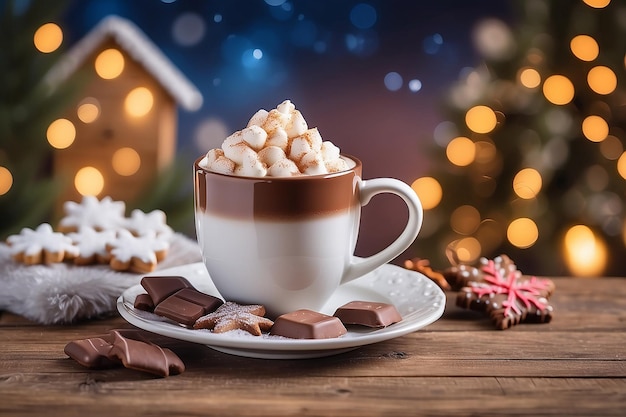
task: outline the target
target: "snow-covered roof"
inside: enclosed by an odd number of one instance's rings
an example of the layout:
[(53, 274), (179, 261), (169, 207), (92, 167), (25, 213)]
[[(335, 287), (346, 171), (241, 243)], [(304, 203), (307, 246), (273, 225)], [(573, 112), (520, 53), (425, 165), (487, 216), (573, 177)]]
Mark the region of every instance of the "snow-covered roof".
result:
[(46, 75), (44, 81), (51, 86), (56, 86), (69, 78), (83, 63), (85, 59), (110, 37), (114, 39), (126, 53), (143, 66), (184, 109), (191, 111), (201, 108), (203, 97), (199, 91), (137, 26), (128, 20), (117, 16), (112, 15), (105, 18), (84, 37), (73, 46)]

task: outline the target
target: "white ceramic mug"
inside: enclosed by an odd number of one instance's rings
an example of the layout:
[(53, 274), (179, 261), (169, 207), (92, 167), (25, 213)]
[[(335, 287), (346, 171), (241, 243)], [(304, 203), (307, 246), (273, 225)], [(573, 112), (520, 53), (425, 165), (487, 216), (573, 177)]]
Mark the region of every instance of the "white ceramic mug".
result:
[[(350, 168), (344, 171), (325, 175), (286, 177), (245, 177), (216, 173), (203, 168), (202, 157), (194, 163), (194, 199), (197, 237), (206, 267), (215, 286), (226, 300), (247, 304), (263, 304), (271, 317), (304, 308), (318, 311), (340, 285), (360, 277), (395, 258), (408, 248), (418, 235), (423, 219), (422, 206), (414, 191), (406, 184), (396, 179), (386, 178), (362, 180), (362, 163), (354, 157), (343, 156)], [(354, 257), (360, 222), (361, 207), (366, 205), (374, 195), (389, 193), (401, 196), (408, 208), (408, 220), (404, 231), (389, 245), (374, 255), (364, 258)]]

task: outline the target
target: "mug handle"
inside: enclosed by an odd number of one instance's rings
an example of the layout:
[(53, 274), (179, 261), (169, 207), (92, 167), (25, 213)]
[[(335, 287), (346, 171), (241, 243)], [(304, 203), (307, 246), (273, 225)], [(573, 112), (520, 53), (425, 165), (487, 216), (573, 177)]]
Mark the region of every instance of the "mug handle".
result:
[(390, 261), (407, 249), (415, 240), (421, 228), (423, 220), (423, 210), (421, 202), (412, 188), (405, 183), (399, 180), (390, 178), (375, 178), (377, 179), (363, 180), (359, 181), (358, 188), (361, 206), (366, 206), (374, 195), (385, 193), (389, 193), (399, 196), (404, 201), (408, 208), (408, 218), (407, 223), (402, 233), (388, 246), (379, 252), (366, 258), (359, 258), (352, 255), (350, 263), (344, 272), (341, 282), (343, 284), (362, 276), (372, 271), (382, 265)]

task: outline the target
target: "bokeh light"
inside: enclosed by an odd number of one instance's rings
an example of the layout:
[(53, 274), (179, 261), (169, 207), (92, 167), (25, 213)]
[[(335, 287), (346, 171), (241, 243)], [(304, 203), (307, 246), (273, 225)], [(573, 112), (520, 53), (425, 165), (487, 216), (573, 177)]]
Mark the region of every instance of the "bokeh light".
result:
[(364, 3), (359, 3), (352, 8), (349, 15), (350, 21), (354, 26), (360, 29), (368, 29), (374, 26), (377, 20), (377, 14), (376, 9), (372, 6), (368, 4)]
[(465, 118), (466, 123), (469, 129), (476, 133), (485, 134), (490, 132), (497, 126), (497, 118), (495, 112), (490, 107), (482, 105), (471, 107), (466, 113)]
[(533, 68), (523, 68), (519, 73), (518, 77), (521, 84), (526, 88), (533, 89), (539, 86), (541, 82), (541, 76), (537, 70)]
[(107, 49), (101, 52), (96, 58), (94, 64), (96, 73), (103, 79), (116, 79), (123, 71), (125, 63), (124, 56), (119, 50), (113, 48), (111, 49)]
[(100, 112), (100, 108), (99, 101), (92, 97), (88, 97), (80, 102), (77, 109), (77, 115), (80, 120), (85, 123), (91, 123), (98, 119)]
[(474, 161), (476, 153), (476, 147), (473, 141), (466, 137), (456, 137), (448, 143), (446, 150), (446, 154), (449, 161), (453, 164), (459, 166), (466, 166), (470, 164)]
[(153, 95), (149, 89), (144, 87), (137, 87), (127, 94), (124, 105), (126, 112), (133, 117), (141, 117), (147, 114), (152, 109), (154, 101)]
[(517, 218), (510, 223), (507, 229), (507, 238), (512, 245), (522, 249), (528, 248), (534, 245), (538, 238), (539, 232), (537, 225), (531, 218)]
[(579, 59), (583, 61), (592, 61), (597, 58), (599, 52), (599, 48), (598, 44), (594, 38), (590, 36), (586, 35), (576, 35), (570, 42), (570, 48), (573, 54)]
[(565, 260), (571, 273), (576, 276), (597, 276), (601, 274), (605, 267), (607, 258), (607, 252), (605, 243), (597, 237), (589, 227), (584, 225), (574, 225), (566, 233), (564, 239)]
[(593, 142), (601, 142), (608, 136), (609, 132), (609, 128), (608, 123), (601, 117), (596, 115), (592, 115), (585, 118), (582, 123), (582, 132), (586, 138)]
[(626, 152), (623, 152), (621, 156), (619, 158), (617, 162), (617, 169), (619, 174), (622, 178), (626, 179)]
[(596, 66), (588, 72), (587, 80), (590, 87), (593, 91), (599, 94), (606, 95), (611, 93), (617, 88), (617, 76), (611, 69), (605, 66)]
[(172, 36), (175, 42), (182, 46), (192, 46), (198, 44), (204, 37), (206, 29), (203, 17), (196, 13), (191, 12), (187, 12), (179, 15), (174, 21), (172, 27)]
[(552, 75), (545, 80), (543, 87), (543, 93), (548, 101), (556, 105), (565, 105), (571, 102), (574, 96), (575, 91), (574, 86), (568, 78), (562, 75)]
[(141, 158), (137, 151), (129, 147), (124, 147), (115, 151), (112, 157), (112, 166), (115, 172), (122, 176), (130, 176), (135, 174), (139, 169), (141, 165)]
[(9, 192), (13, 185), (13, 177), (9, 169), (3, 166), (0, 166), (0, 196), (4, 195)]
[(401, 75), (399, 73), (395, 72), (390, 72), (385, 75), (384, 80), (384, 84), (387, 89), (391, 91), (397, 91), (401, 89), (403, 84), (403, 79)]
[(48, 141), (51, 146), (57, 149), (65, 149), (72, 145), (76, 137), (76, 129), (73, 123), (69, 120), (61, 118), (54, 121), (47, 127), (46, 136)]
[(480, 242), (475, 237), (466, 237), (450, 243), (447, 249), (449, 252), (453, 252), (454, 256), (456, 262), (467, 264), (472, 264), (480, 257), (482, 249)]
[(602, 141), (600, 145), (600, 152), (606, 159), (611, 160), (617, 160), (622, 154), (624, 150), (622, 143), (617, 137), (612, 135), (608, 135), (605, 140)]
[(591, 7), (596, 8), (602, 8), (607, 7), (611, 0), (583, 0), (583, 2)]
[(422, 86), (422, 82), (418, 79), (411, 79), (408, 84), (409, 90), (413, 92), (417, 92), (421, 90)]
[(411, 188), (415, 191), (421, 202), (424, 210), (434, 209), (441, 201), (443, 193), (440, 183), (434, 177), (423, 177), (417, 179), (411, 184)]
[(95, 196), (101, 193), (104, 187), (104, 178), (100, 171), (94, 167), (88, 166), (80, 169), (76, 174), (74, 180), (74, 184), (77, 191), (84, 196), (89, 195), (93, 195)]
[(515, 176), (513, 180), (513, 188), (515, 193), (522, 199), (534, 199), (540, 191), (542, 186), (542, 178), (539, 172), (532, 168), (526, 168), (519, 171)]
[(480, 224), (481, 220), (480, 212), (474, 207), (470, 205), (462, 205), (454, 210), (451, 215), (450, 224), (452, 230), (461, 235), (469, 235), (475, 232)]
[(43, 53), (51, 53), (58, 49), (62, 43), (63, 39), (63, 33), (60, 27), (54, 23), (46, 23), (38, 28), (34, 34), (33, 41), (36, 49)]

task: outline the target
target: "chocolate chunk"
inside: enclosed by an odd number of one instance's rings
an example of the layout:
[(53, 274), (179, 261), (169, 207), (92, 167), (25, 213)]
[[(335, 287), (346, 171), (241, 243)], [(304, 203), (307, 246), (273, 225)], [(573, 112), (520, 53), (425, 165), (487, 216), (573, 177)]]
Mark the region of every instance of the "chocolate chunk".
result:
[(277, 317), (270, 331), (271, 335), (278, 335), (290, 338), (299, 339), (322, 339), (339, 337), (347, 332), (346, 328), (337, 317), (330, 316), (317, 312), (305, 309), (294, 311)]
[(109, 356), (112, 345), (107, 341), (102, 338), (94, 337), (94, 338), (72, 341), (65, 346), (64, 351), (68, 356), (83, 366), (94, 369), (104, 369), (121, 366), (121, 362), (116, 358), (112, 358)]
[(115, 330), (111, 332), (113, 341), (109, 356), (120, 360), (126, 368), (147, 372), (159, 376), (164, 377), (177, 374), (184, 372), (185, 368), (184, 364), (176, 354), (169, 349), (161, 347), (153, 343), (146, 341), (135, 340), (124, 336), (124, 333)]
[(154, 304), (157, 305), (171, 295), (184, 288), (193, 288), (192, 284), (185, 278), (180, 276), (147, 276), (141, 279), (141, 284), (150, 296)]
[(401, 321), (402, 317), (395, 307), (391, 304), (377, 302), (361, 301), (352, 301), (338, 308), (335, 313), (334, 316), (339, 318), (344, 324), (353, 324), (371, 327), (385, 327), (394, 323)]
[(177, 298), (176, 294), (169, 297), (163, 301), (154, 309), (154, 313), (161, 316), (169, 318), (181, 324), (188, 326), (192, 326), (198, 318), (199, 318), (204, 314), (204, 310), (203, 306), (194, 303), (178, 297)]
[(134, 304), (134, 308), (145, 311), (152, 312), (154, 309), (154, 304), (149, 294), (142, 293), (144, 294), (139, 294), (135, 299)]
[(223, 304), (222, 300), (218, 298), (201, 292), (194, 289), (186, 289), (181, 290), (173, 295), (179, 298), (193, 303), (202, 306), (204, 310), (203, 314), (207, 314), (214, 311)]

